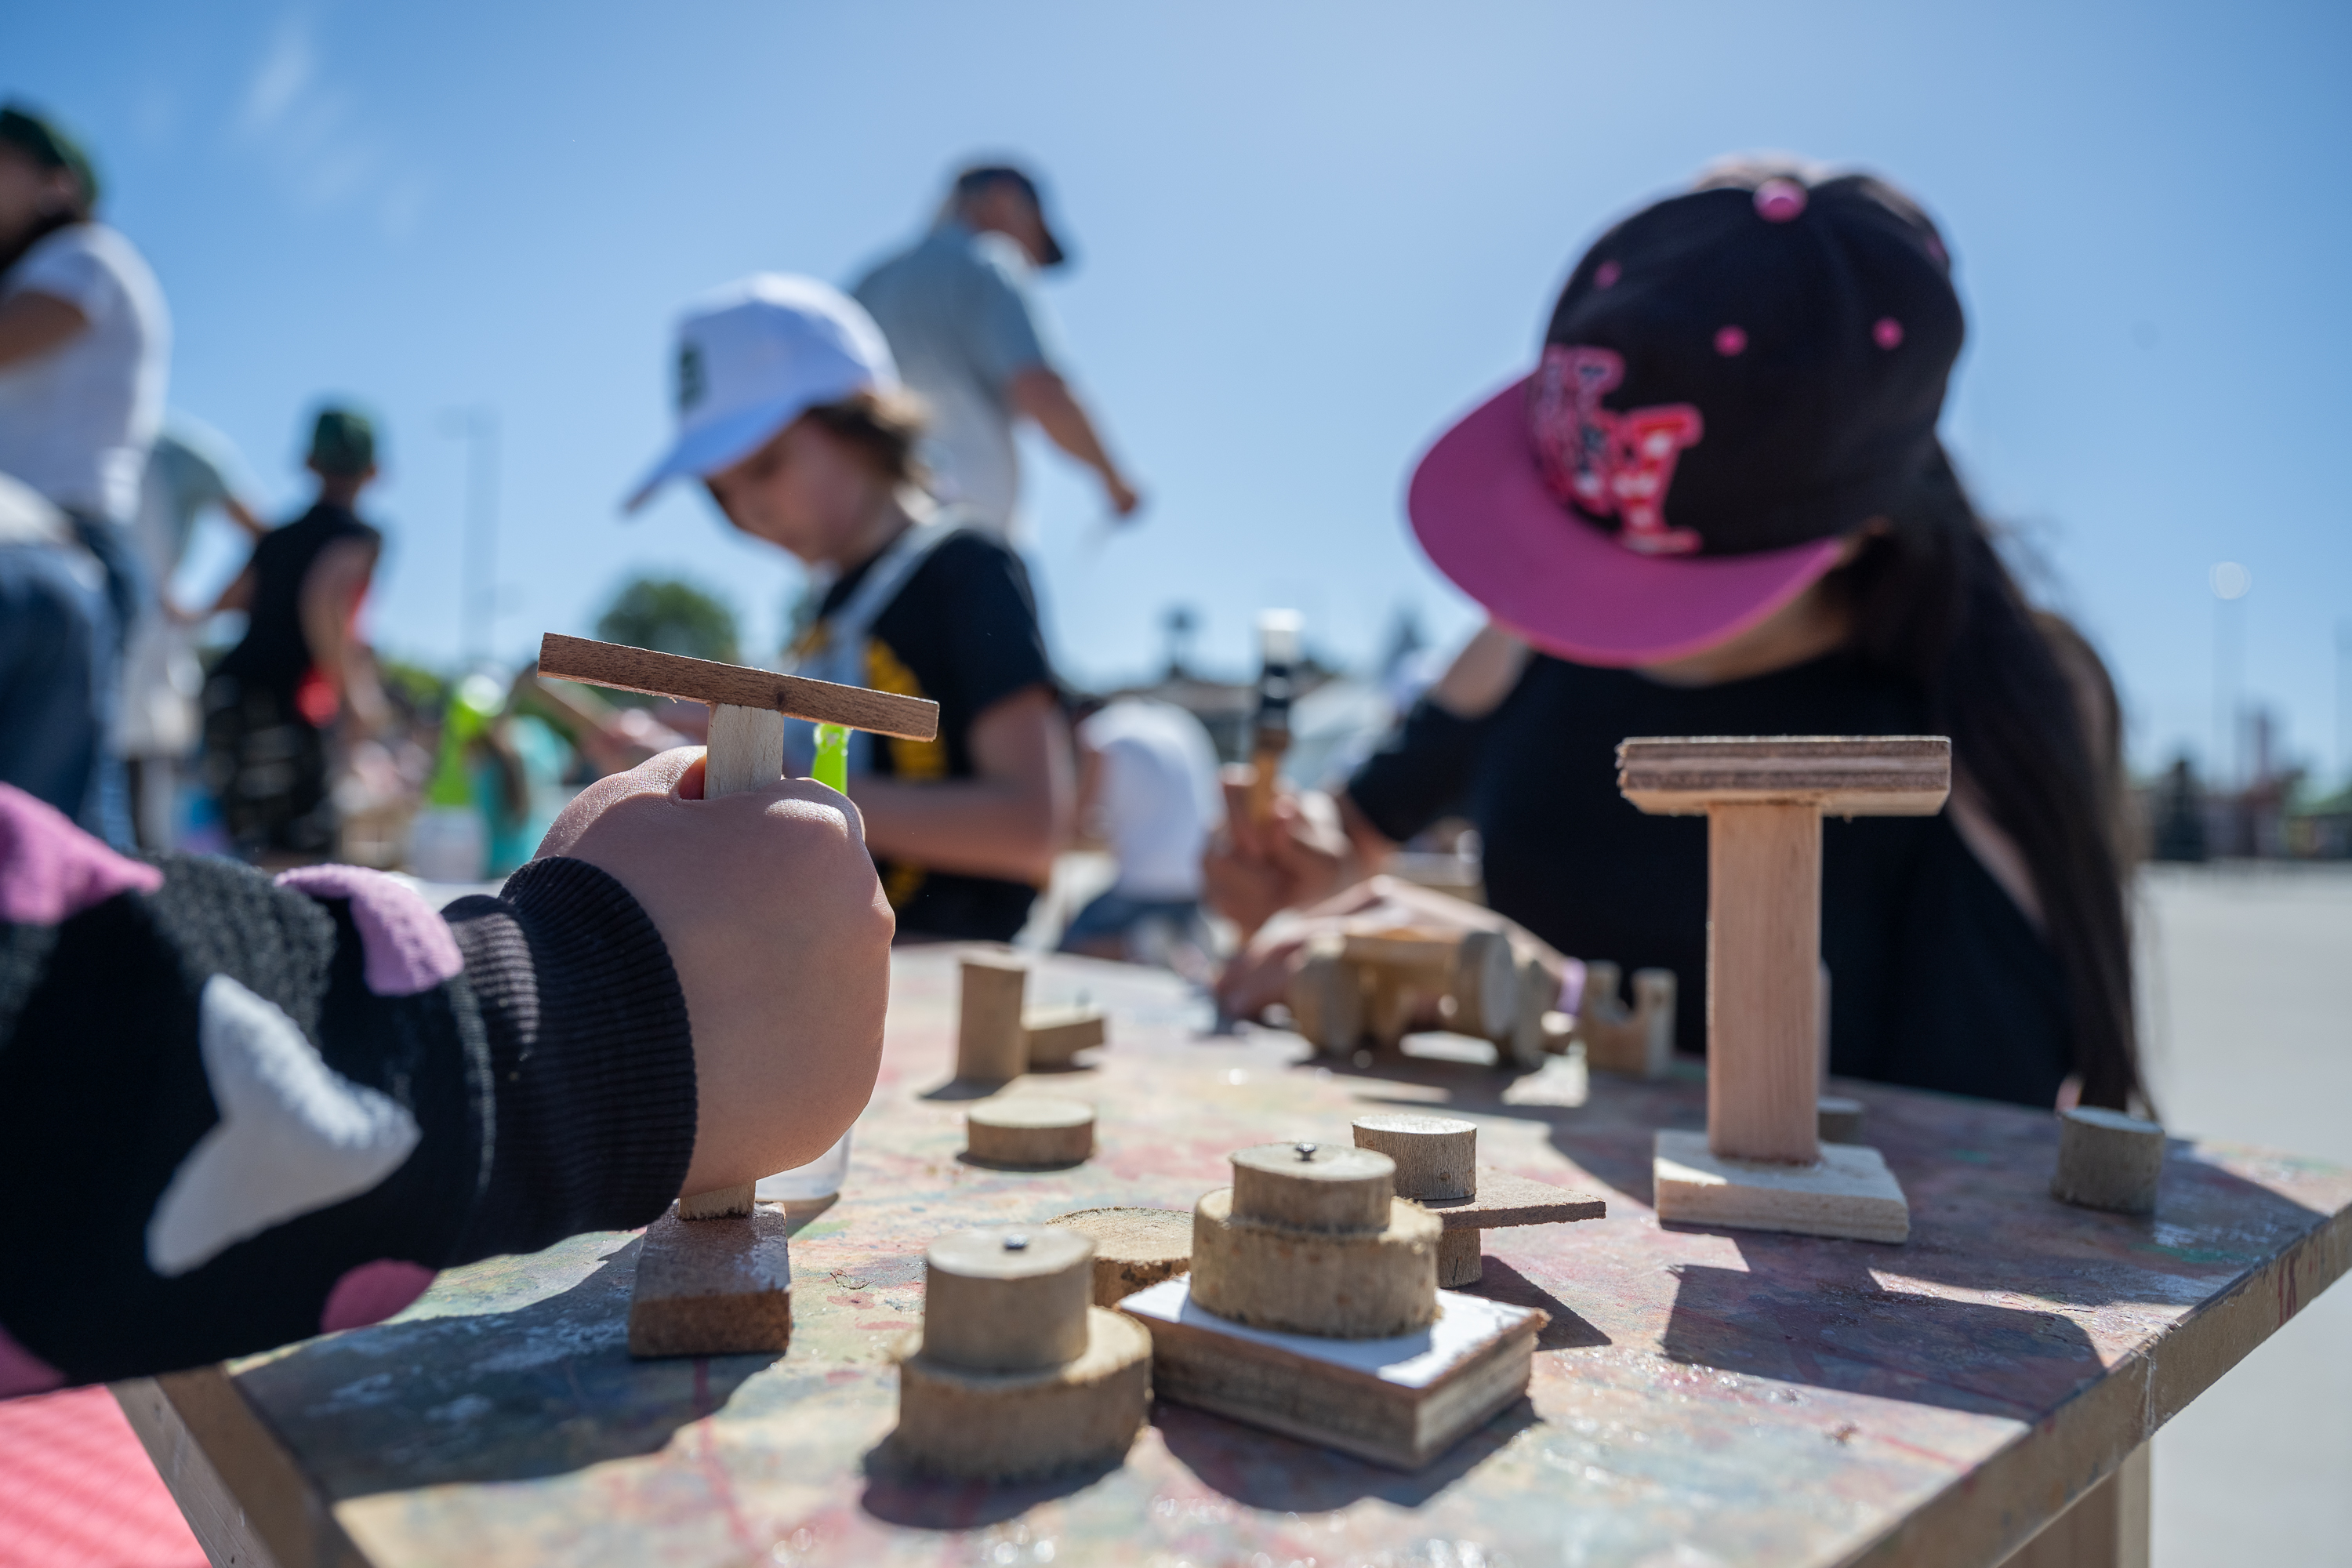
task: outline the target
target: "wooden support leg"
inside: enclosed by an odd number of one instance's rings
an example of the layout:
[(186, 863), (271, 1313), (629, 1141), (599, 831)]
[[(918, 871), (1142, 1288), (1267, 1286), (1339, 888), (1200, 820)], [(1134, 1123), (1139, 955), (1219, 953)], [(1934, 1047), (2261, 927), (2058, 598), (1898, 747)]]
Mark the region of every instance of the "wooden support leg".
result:
[(1472, 1228), (1444, 1230), (1439, 1240), (1437, 1261), (1438, 1286), (1442, 1289), (1452, 1289), (1479, 1282), (1483, 1272), (1483, 1230)]
[(2150, 1447), (2143, 1443), (2113, 1475), (2082, 1496), (2065, 1511), (2005, 1561), (2003, 1568), (2148, 1568), (2150, 1558)]
[(1717, 1156), (1811, 1165), (1820, 1155), (1817, 1124), (1821, 816), (1810, 804), (1722, 804), (1709, 809), (1709, 1148)]

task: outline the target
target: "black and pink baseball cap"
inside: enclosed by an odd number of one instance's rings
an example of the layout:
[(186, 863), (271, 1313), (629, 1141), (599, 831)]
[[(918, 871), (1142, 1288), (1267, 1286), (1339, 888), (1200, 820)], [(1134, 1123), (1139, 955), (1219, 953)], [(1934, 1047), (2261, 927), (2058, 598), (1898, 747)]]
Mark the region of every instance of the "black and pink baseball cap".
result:
[(1557, 304), (1536, 372), (1490, 397), (1437, 438), (1417, 465), (1406, 498), (1412, 526), (1433, 563), (1496, 618), (1541, 649), (1586, 665), (1633, 666), (1695, 655), (1765, 619), (1832, 568), (1844, 536), (1896, 505), (1937, 454), (1937, 418), (1965, 329), (1946, 250), (1930, 219), (1897, 189), (1866, 174), (1819, 175), (1790, 164), (1734, 166), (1618, 224), (1581, 258)]

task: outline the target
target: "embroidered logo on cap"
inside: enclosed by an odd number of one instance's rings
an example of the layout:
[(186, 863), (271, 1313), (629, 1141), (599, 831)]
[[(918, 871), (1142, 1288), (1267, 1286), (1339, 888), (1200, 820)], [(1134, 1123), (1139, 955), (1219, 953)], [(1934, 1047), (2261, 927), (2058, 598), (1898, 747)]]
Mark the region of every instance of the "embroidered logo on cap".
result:
[(1613, 351), (1591, 346), (1553, 344), (1547, 348), (1534, 380), (1529, 411), (1534, 440), (1545, 480), (1558, 498), (1597, 518), (1616, 516), (1621, 521), (1619, 542), (1643, 554), (1694, 553), (1702, 542), (1697, 531), (1667, 525), (1664, 506), (1680, 451), (1699, 442), (1705, 428), (1698, 408), (1685, 403), (1618, 412), (1601, 406), (1600, 398), (1622, 382), (1622, 358)]

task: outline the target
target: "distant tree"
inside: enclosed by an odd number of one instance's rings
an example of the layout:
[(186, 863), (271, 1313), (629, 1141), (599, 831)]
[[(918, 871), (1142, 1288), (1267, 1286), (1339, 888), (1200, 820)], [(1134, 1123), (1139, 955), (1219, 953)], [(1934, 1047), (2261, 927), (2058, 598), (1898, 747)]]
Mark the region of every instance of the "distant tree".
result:
[(642, 576), (625, 584), (596, 623), (595, 635), (602, 640), (669, 653), (730, 663), (738, 661), (739, 638), (735, 614), (725, 603), (689, 582)]

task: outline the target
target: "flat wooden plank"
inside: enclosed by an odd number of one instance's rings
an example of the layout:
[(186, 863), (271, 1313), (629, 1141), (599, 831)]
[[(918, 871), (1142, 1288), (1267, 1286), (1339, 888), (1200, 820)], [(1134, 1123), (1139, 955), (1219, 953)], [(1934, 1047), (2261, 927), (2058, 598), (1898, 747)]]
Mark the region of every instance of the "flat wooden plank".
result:
[(1601, 1195), (1530, 1180), (1505, 1172), (1481, 1168), (1477, 1176), (1477, 1192), (1472, 1198), (1448, 1201), (1420, 1200), (1421, 1205), (1435, 1215), (1446, 1231), (1580, 1222), (1606, 1218), (1608, 1205)]
[(936, 739), (939, 706), (930, 700), (551, 633), (543, 635), (539, 661), (539, 676), (719, 705), (772, 710), (791, 717), (919, 741)]
[(1932, 815), (1940, 809), (1950, 786), (1949, 738), (1936, 736), (1833, 737), (1631, 737), (1618, 746), (1620, 792), (1645, 813), (1696, 816), (1716, 802), (1805, 802), (1842, 815)]
[[(1209, 1035), (1209, 1008), (1176, 977), (1079, 959), (1041, 959), (1036, 987), (1105, 1005), (1116, 1039), (1086, 1079), (1098, 1115), (1098, 1156), (1066, 1172), (996, 1173), (959, 1162), (966, 1100), (942, 1093), (954, 1051), (958, 946), (898, 951), (883, 1064), (841, 1197), (793, 1238), (794, 1331), (787, 1354), (631, 1362), (625, 1342), (633, 1237), (604, 1234), (449, 1272), (403, 1318), (238, 1363), (236, 1383), (355, 1542), (383, 1568), (464, 1560), (469, 1568), (658, 1562), (688, 1568), (756, 1561), (930, 1568), (1050, 1538), (1060, 1563), (1400, 1558), (1433, 1541), (1474, 1545), (1490, 1561), (1560, 1562), (1572, 1549), (1595, 1568), (1706, 1556), (1728, 1563), (1986, 1568), (2116, 1473), (2153, 1431), (2345, 1271), (2352, 1248), (2352, 1170), (2216, 1142), (2175, 1142), (2153, 1217), (2079, 1210), (2048, 1195), (2059, 1131), (2051, 1114), (1839, 1080), (1912, 1204), (1914, 1240), (1906, 1247), (1656, 1223), (1649, 1200), (1654, 1131), (1703, 1127), (1705, 1087), (1688, 1062), (1664, 1081), (1596, 1079), (1583, 1105), (1514, 1105), (1490, 1063), (1410, 1056), (1367, 1071), (1330, 1068), (1291, 1034)], [(891, 1349), (922, 1320), (922, 1248), (942, 1230), (1117, 1205), (1183, 1210), (1228, 1177), (1234, 1148), (1303, 1137), (1341, 1142), (1357, 1115), (1404, 1109), (1475, 1119), (1486, 1167), (1606, 1196), (1606, 1219), (1488, 1231), (1479, 1297), (1548, 1312), (1526, 1394), (1412, 1479), (1189, 1407), (1162, 1406), (1117, 1470), (1015, 1492), (923, 1482), (868, 1468), (897, 1416)]]
[(248, 1568), (357, 1568), (365, 1562), (340, 1526), (329, 1502), (245, 1400), (222, 1366), (210, 1366), (110, 1385), (118, 1403), (213, 1563)]

